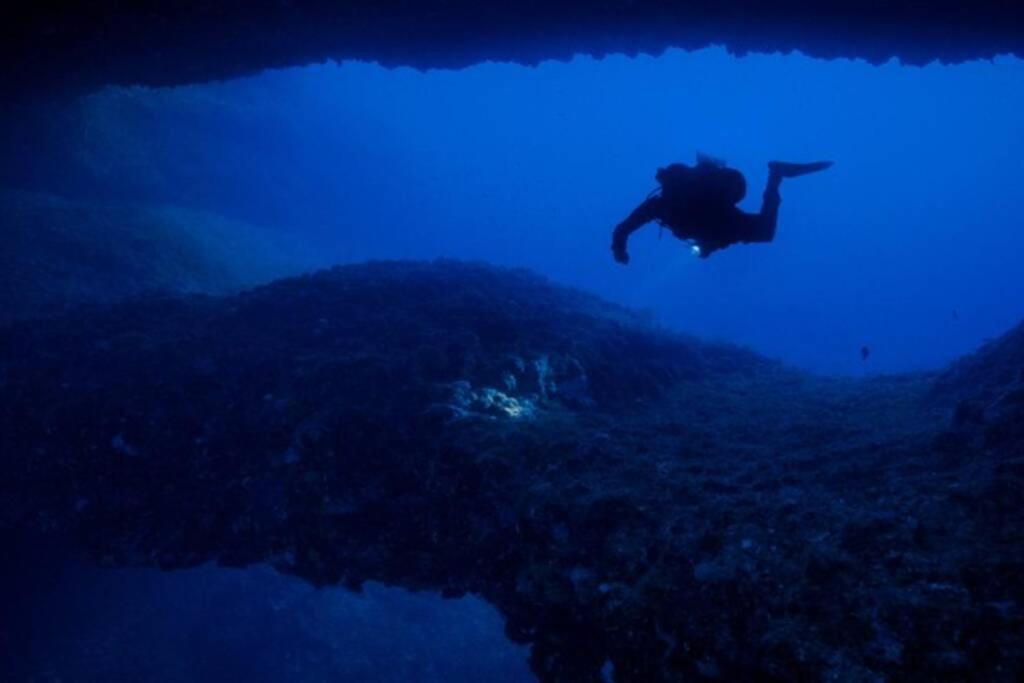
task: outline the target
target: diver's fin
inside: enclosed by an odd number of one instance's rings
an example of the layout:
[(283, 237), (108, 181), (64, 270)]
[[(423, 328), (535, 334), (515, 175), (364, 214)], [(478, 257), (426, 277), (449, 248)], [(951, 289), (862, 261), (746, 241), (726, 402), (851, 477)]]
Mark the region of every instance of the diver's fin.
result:
[(784, 178), (790, 178), (800, 176), (825, 170), (833, 165), (833, 161), (823, 161), (807, 163), (795, 163), (776, 161), (772, 161), (768, 163), (771, 174)]

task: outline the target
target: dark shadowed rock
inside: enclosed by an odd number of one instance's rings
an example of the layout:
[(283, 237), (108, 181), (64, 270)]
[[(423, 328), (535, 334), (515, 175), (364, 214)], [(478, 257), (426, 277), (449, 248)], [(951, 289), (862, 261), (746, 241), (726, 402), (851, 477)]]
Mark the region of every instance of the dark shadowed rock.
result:
[(5, 526), (67, 534), (104, 563), (177, 568), (215, 560), (228, 566), (264, 562), (314, 583), (358, 587), (367, 579), (454, 596), (475, 592), (501, 609), (510, 638), (532, 644), (532, 668), (543, 681), (597, 681), (603, 672), (618, 681), (734, 680), (1014, 680), (1024, 665), (1024, 606), (1020, 434), (1010, 428), (995, 442), (986, 435), (946, 436), (956, 404), (974, 395), (947, 380), (939, 392), (928, 375), (854, 380), (818, 379), (782, 367), (746, 351), (659, 332), (630, 312), (523, 272), (443, 262), (366, 264), (279, 282), (232, 297), (153, 298), (0, 329), (0, 444), (6, 476), (0, 481), (0, 519)]
[(214, 80), (249, 74), (265, 69), (328, 60), (358, 59), (423, 68), (464, 66), (485, 60), (535, 63), (544, 59), (568, 59), (575, 54), (658, 53), (668, 47), (697, 48), (723, 43), (736, 52), (800, 50), (814, 56), (862, 58), (878, 63), (897, 56), (909, 63), (987, 58), (1002, 53), (1020, 53), (1024, 36), (1024, 15), (1016, 3), (997, 0), (864, 3), (852, 0), (824, 3), (784, 0), (768, 3), (752, 0), (665, 2), (658, 0), (603, 2), (521, 0), (509, 3), (482, 3), (471, 0), (440, 2), (435, 0), (399, 1), (254, 0), (246, 3), (193, 0), (178, 2), (103, 0), (85, 3), (60, 0), (46, 3), (24, 3), (7, 14), (0, 33), (0, 77), (4, 95), (88, 91), (109, 84), (170, 85)]
[(976, 352), (957, 361), (937, 380), (934, 392), (936, 396), (960, 398), (952, 415), (952, 424), (964, 435), (982, 435), (989, 447), (1024, 458), (1024, 332), (1024, 323), (999, 338), (988, 342)]

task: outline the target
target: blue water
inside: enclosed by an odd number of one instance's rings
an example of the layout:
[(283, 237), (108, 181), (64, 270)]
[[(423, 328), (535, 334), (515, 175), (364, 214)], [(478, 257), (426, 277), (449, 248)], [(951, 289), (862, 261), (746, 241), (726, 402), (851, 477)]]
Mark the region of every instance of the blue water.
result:
[[(1005, 330), (1024, 314), (1024, 282), (1016, 259), (1024, 250), (1024, 196), (1018, 185), (1024, 163), (1024, 132), (1018, 120), (1024, 101), (1024, 63), (1014, 57), (954, 66), (911, 67), (809, 59), (797, 54), (735, 58), (720, 48), (700, 52), (545, 63), (536, 68), (488, 63), (459, 71), (387, 70), (371, 64), (329, 64), (269, 73), (240, 81), (159, 91), (114, 89), (91, 98), (83, 114), (79, 157), (88, 174), (113, 196), (204, 208), (285, 231), (295, 240), (315, 246), (325, 263), (382, 258), (454, 257), (525, 266), (621, 302), (651, 310), (664, 326), (747, 345), (797, 366), (821, 372), (855, 374), (936, 368)], [(778, 236), (773, 245), (737, 246), (699, 263), (679, 243), (650, 226), (632, 240), (633, 265), (622, 269), (608, 257), (609, 230), (653, 188), (655, 168), (676, 160), (691, 161), (698, 150), (714, 154), (746, 173), (750, 190), (742, 207), (756, 212), (769, 159), (833, 159), (837, 165), (827, 173), (785, 182)], [(872, 348), (869, 364), (859, 358), (862, 344)]]
[[(1018, 260), (1024, 252), (1022, 172), (1024, 168), (1024, 62), (1018, 59), (920, 68), (810, 59), (797, 54), (735, 57), (721, 50), (553, 62), (534, 67), (487, 63), (459, 71), (388, 70), (368, 63), (327, 64), (280, 71), (236, 81), (163, 90), (110, 88), (81, 102), (60, 186), (46, 189), (73, 197), (202, 209), (274, 231), (310, 248), (306, 268), (373, 259), (450, 257), (529, 267), (553, 279), (647, 311), (666, 328), (750, 346), (759, 352), (816, 372), (862, 375), (939, 368), (1024, 318), (1024, 279)], [(261, 647), (279, 667), (292, 648), (306, 655), (306, 679), (400, 680), (421, 669), (425, 680), (529, 680), (523, 650), (502, 640), (500, 618), (477, 600), (444, 603), (378, 590), (367, 598), (311, 598), (311, 590), (250, 573), (241, 585), (209, 568), (178, 576), (76, 574), (56, 595), (86, 595), (70, 610), (51, 600), (39, 618), (38, 660), (65, 657), (54, 670), (94, 671), (126, 631), (133, 633), (131, 654), (115, 668), (126, 681), (145, 669), (145, 652), (161, 666), (186, 650), (224, 656), (196, 674), (204, 680), (275, 679), (277, 669), (253, 668), (248, 652)], [(718, 156), (746, 174), (750, 190), (742, 207), (756, 212), (769, 159), (836, 161), (829, 172), (785, 182), (778, 237), (771, 245), (735, 246), (702, 262), (652, 224), (632, 239), (630, 266), (615, 265), (609, 251), (610, 231), (654, 186), (654, 170), (672, 161), (691, 161), (698, 150)], [(255, 629), (218, 636), (217, 619), (269, 620), (282, 609), (307, 633), (287, 632), (291, 645)], [(110, 611), (97, 617), (90, 600), (99, 594)], [(195, 638), (167, 641), (186, 624)], [(143, 606), (160, 617), (133, 622)], [(396, 638), (394, 650), (366, 648)], [(358, 668), (359, 656), (374, 658), (374, 667)]]
[(97, 682), (164, 681), (168, 683), (236, 681), (251, 683), (342, 681), (446, 683), (450, 681), (492, 681), (496, 683), (525, 683), (534, 679), (526, 666), (527, 649), (504, 640), (502, 618), (493, 607), (478, 599), (444, 600), (439, 596), (368, 584), (359, 595), (340, 588), (318, 589), (264, 567), (242, 570), (207, 567), (167, 573), (158, 570), (104, 569), (75, 565), (49, 584), (33, 605), (33, 614), (19, 624), (31, 634), (29, 647), (19, 655), (30, 663), (26, 676), (15, 680)]

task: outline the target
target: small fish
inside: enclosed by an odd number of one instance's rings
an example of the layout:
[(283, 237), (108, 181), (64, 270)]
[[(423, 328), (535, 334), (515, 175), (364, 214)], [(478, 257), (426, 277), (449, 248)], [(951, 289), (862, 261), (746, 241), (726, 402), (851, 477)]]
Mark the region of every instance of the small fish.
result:
[(869, 358), (871, 354), (871, 350), (869, 346), (863, 345), (860, 350), (860, 354), (861, 356), (862, 362), (866, 362)]

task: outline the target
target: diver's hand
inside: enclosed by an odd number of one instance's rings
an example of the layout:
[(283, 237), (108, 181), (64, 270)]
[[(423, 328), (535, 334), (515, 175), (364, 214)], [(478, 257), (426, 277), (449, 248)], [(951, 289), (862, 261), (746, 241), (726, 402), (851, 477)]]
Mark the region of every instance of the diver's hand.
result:
[(629, 256), (627, 250), (627, 239), (628, 233), (625, 232), (622, 224), (618, 224), (613, 232), (613, 237), (611, 247), (613, 254), (614, 260), (619, 263), (625, 265), (629, 263)]

